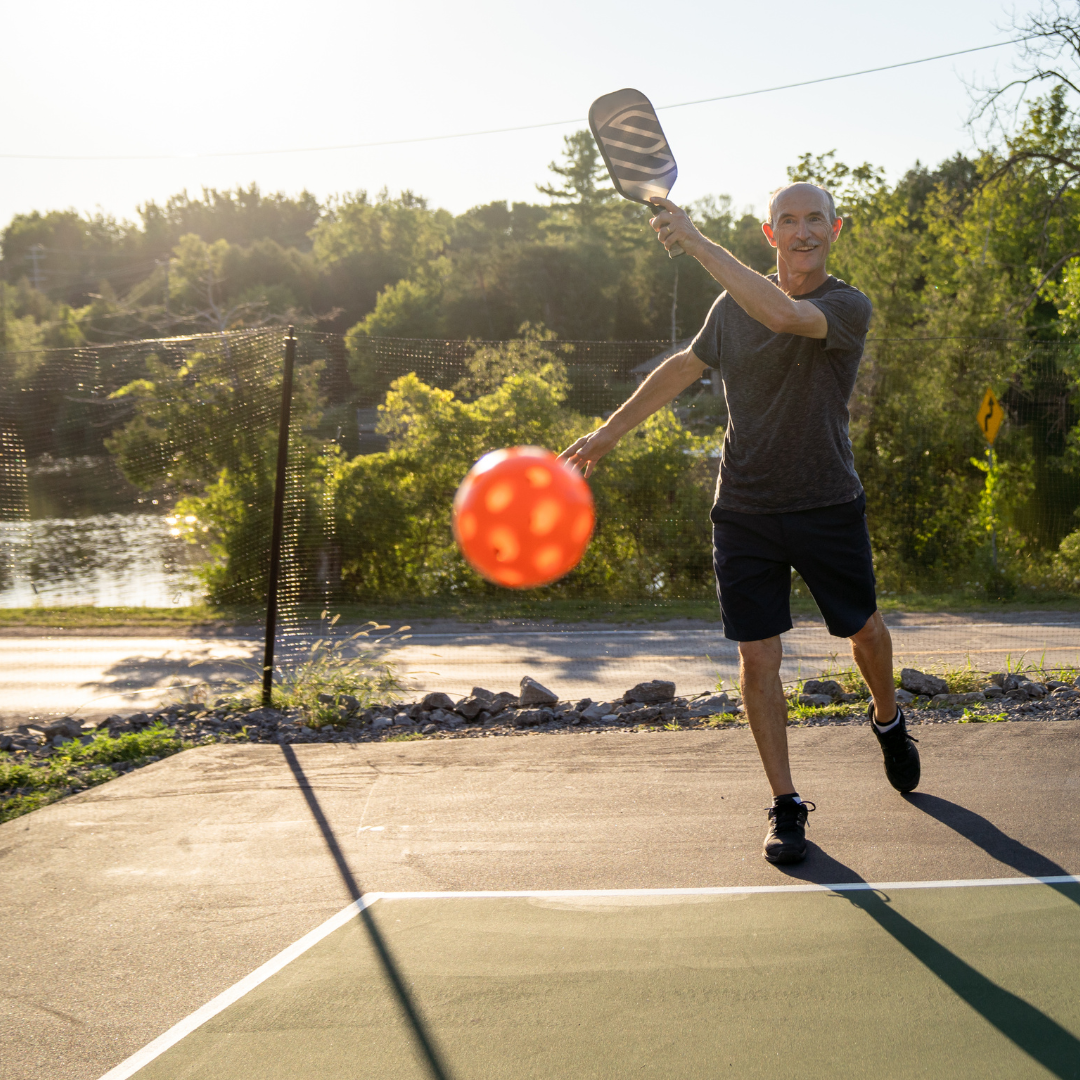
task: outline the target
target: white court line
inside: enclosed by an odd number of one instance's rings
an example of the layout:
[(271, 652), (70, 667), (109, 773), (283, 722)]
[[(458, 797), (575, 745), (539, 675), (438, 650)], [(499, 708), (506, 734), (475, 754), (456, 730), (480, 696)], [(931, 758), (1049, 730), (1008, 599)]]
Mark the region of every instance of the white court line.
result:
[(708, 896), (785, 893), (874, 891), (893, 891), (909, 889), (958, 888), (993, 886), (1045, 884), (1080, 884), (1080, 874), (1046, 877), (938, 880), (934, 881), (824, 884), (807, 883), (796, 885), (744, 886), (656, 889), (481, 891), (413, 892), (388, 892), (377, 894), (381, 900), (426, 899), (534, 898), (543, 899), (606, 897)]
[(380, 894), (371, 893), (354, 902), (203, 1006), (105, 1074), (100, 1080), (126, 1080), (196, 1029), (244, 996), (337, 929), (347, 923), (363, 909), (380, 898)]
[(252, 990), (378, 900), (519, 898), (562, 899), (607, 897), (715, 896), (749, 894), (876, 891), (893, 891), (908, 889), (955, 888), (1044, 884), (1080, 884), (1080, 874), (1062, 876), (867, 883), (815, 884), (652, 889), (401, 892), (370, 893), (345, 908), (230, 988), (175, 1025), (149, 1044), (105, 1074), (99, 1080), (126, 1080), (192, 1032)]

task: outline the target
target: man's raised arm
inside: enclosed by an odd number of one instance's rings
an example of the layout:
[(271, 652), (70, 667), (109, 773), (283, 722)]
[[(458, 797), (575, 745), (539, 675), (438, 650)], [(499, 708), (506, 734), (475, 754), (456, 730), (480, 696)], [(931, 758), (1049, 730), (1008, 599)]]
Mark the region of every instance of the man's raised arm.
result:
[(591, 475), (597, 461), (612, 449), (621, 437), (675, 398), (700, 377), (707, 366), (689, 348), (670, 357), (655, 369), (629, 399), (599, 428), (579, 439), (559, 455), (561, 459), (581, 469), (586, 478)]
[(812, 302), (794, 300), (770, 280), (742, 263), (723, 247), (707, 239), (693, 224), (686, 212), (668, 199), (654, 198), (660, 212), (651, 221), (662, 243), (669, 249), (676, 242), (702, 265), (747, 314), (776, 333), (787, 333), (818, 339), (827, 338), (828, 326), (824, 313)]

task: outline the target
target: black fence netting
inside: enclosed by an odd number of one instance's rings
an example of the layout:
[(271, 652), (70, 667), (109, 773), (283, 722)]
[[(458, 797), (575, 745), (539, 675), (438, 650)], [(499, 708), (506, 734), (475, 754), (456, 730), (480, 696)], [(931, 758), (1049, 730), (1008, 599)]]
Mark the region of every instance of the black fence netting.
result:
[[(0, 355), (0, 606), (175, 606), (200, 602), (255, 613), (265, 604), (285, 329), (277, 328)], [(358, 339), (300, 331), (293, 398), (281, 587), (281, 644), (301, 646), (320, 612), (344, 603), (379, 605), (498, 594), (464, 564), (450, 534), (450, 506), (455, 489), (470, 465), (488, 449), (522, 443), (562, 448), (615, 408), (676, 347), (666, 342), (560, 342), (538, 331), (509, 342)], [(1076, 345), (1022, 340), (870, 340), (851, 405), (853, 447), (867, 495), (880, 592), (885, 597), (940, 596), (955, 602), (1065, 598), (1080, 593), (1080, 361)], [(709, 517), (726, 415), (720, 381), (707, 375), (624, 440), (593, 475), (598, 527), (581, 565), (564, 579), (533, 594), (647, 602), (713, 596)]]
[[(0, 374), (0, 606), (174, 607), (210, 599), (220, 607), (255, 610), (265, 604), (285, 331), (273, 329), (5, 355)], [(328, 367), (322, 341), (300, 342), (301, 371), (294, 394), (294, 431), (290, 446), (281, 586), (283, 643), (287, 645), (303, 601), (325, 597), (328, 566), (326, 515), (309, 472), (322, 398), (320, 376)]]

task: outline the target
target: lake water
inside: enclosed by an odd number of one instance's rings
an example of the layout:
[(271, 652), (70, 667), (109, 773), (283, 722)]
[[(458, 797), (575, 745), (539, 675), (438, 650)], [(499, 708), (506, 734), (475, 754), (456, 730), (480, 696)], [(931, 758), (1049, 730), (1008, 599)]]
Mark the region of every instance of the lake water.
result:
[(52, 607), (77, 605), (147, 607), (175, 607), (198, 603), (201, 592), (191, 573), (197, 549), (172, 534), (172, 526), (165, 516), (141, 513), (110, 513), (72, 519), (52, 518), (18, 522), (0, 522), (0, 607)]
[(78, 605), (170, 607), (186, 606), (199, 602), (202, 593), (191, 572), (204, 553), (178, 536), (169, 514), (169, 498), (162, 492), (143, 493), (129, 484), (111, 459), (102, 457), (54, 458), (44, 455), (27, 468), (27, 501), (18, 520), (0, 520), (0, 607), (52, 607)]

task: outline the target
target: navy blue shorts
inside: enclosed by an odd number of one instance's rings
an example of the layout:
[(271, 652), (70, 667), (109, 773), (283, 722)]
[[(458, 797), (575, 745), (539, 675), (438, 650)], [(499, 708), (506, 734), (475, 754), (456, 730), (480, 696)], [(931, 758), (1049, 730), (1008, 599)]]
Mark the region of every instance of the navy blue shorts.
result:
[(848, 503), (783, 514), (749, 514), (712, 508), (714, 566), (725, 636), (736, 641), (757, 641), (778, 635), (792, 628), (789, 600), (792, 568), (800, 574), (813, 596), (833, 637), (849, 637), (859, 631), (876, 610), (876, 591), (869, 534), (865, 514), (865, 493)]

